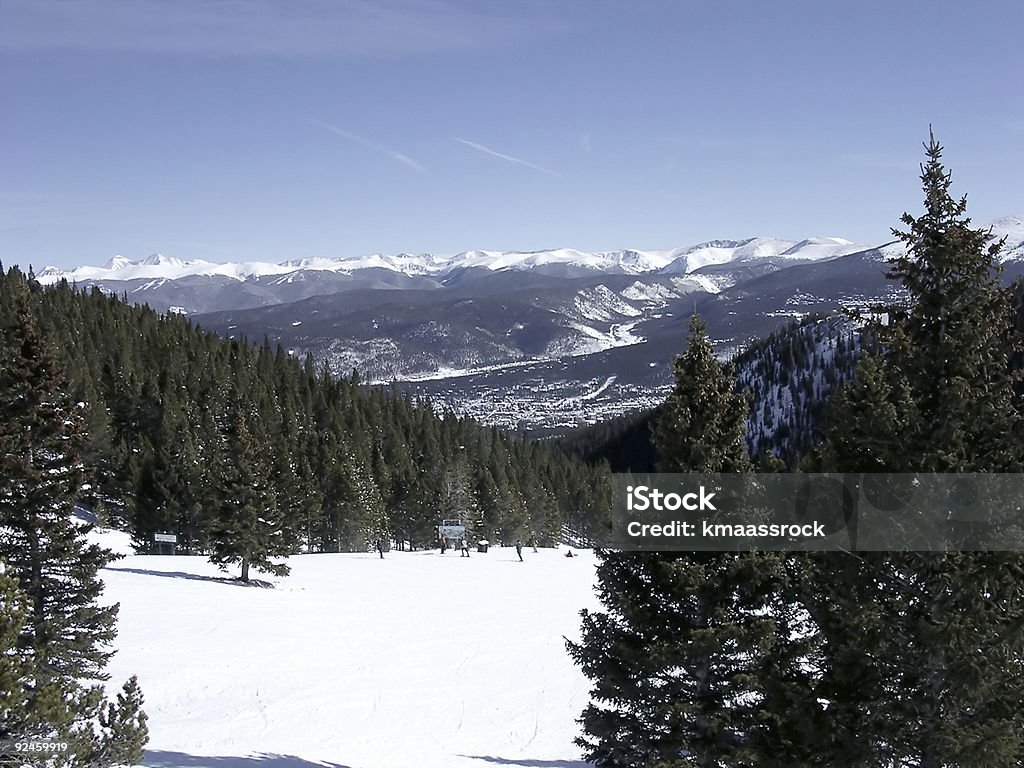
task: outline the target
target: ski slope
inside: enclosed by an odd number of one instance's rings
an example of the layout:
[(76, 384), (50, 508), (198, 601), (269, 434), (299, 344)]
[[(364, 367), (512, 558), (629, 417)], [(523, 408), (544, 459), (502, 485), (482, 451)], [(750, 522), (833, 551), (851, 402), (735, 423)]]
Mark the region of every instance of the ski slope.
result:
[[(112, 688), (137, 673), (145, 696), (151, 737), (144, 765), (153, 768), (314, 768), (318, 765), (353, 768), (532, 766), (546, 768), (578, 768), (585, 765), (572, 739), (580, 733), (576, 721), (588, 699), (588, 682), (566, 654), (563, 637), (579, 638), (579, 609), (599, 607), (593, 591), (595, 557), (589, 551), (567, 559), (562, 550), (524, 550), (521, 564), (512, 548), (493, 548), (465, 559), (457, 552), (375, 553), (291, 557), (292, 575), (272, 580), (274, 588), (246, 587), (230, 581), (204, 558), (130, 555), (104, 569), (105, 601), (120, 602), (117, 651), (109, 666)], [(114, 550), (130, 551), (119, 533), (90, 534)]]

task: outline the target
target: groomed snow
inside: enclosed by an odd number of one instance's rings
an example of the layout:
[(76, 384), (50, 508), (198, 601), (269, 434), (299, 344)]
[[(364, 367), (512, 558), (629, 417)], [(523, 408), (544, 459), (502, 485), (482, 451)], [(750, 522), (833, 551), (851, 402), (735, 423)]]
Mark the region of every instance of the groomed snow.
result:
[[(592, 589), (595, 559), (590, 551), (564, 558), (565, 547), (534, 552), (526, 546), (521, 564), (512, 547), (461, 558), (457, 552), (389, 552), (383, 561), (374, 553), (291, 557), (292, 576), (272, 580), (274, 588), (244, 587), (229, 581), (202, 557), (129, 556), (104, 569), (105, 599), (120, 602), (117, 651), (109, 667), (112, 686), (137, 673), (145, 696), (151, 737), (144, 765), (154, 768), (312, 768), (320, 764), (356, 768), (532, 766), (563, 768), (585, 766), (572, 739), (580, 732), (576, 721), (588, 699), (588, 682), (565, 652), (563, 637), (578, 638), (580, 608), (599, 608)], [(95, 534), (108, 546), (128, 551), (121, 534)]]

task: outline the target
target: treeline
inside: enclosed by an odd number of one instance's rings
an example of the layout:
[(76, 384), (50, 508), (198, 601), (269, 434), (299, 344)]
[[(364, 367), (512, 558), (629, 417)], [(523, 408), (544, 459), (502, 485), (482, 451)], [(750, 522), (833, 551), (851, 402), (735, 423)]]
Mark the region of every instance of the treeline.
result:
[(362, 386), (357, 375), (339, 379), (316, 367), (312, 359), (294, 360), (284, 349), (219, 338), (178, 315), (160, 316), (145, 307), (131, 306), (96, 289), (84, 294), (65, 284), (44, 288), (15, 268), (0, 274), (0, 326), (11, 327), (17, 295), (26, 293), (38, 326), (63, 365), (75, 400), (83, 403), (88, 435), (81, 458), (91, 474), (83, 500), (102, 517), (131, 531), (139, 547), (151, 548), (156, 531), (177, 534), (180, 552), (218, 554), (230, 562), (225, 543), (243, 536), (253, 539), (248, 551), (271, 550), (273, 554), (364, 550), (378, 540), (415, 548), (433, 545), (441, 518), (460, 518), (473, 536), (505, 542), (534, 537), (538, 544), (556, 543), (565, 528), (585, 536), (596, 521), (607, 519), (609, 499), (603, 471), (572, 460), (542, 444), (518, 439), (390, 391)]

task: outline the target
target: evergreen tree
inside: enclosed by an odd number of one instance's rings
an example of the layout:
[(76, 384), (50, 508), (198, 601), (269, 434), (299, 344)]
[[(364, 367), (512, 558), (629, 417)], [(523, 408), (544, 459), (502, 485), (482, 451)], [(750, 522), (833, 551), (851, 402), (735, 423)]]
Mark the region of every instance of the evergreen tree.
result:
[[(854, 733), (876, 763), (921, 766), (1019, 766), (1024, 758), (1024, 722), (1019, 706), (1024, 697), (1024, 562), (1018, 554), (949, 551), (819, 555), (808, 559), (805, 593), (813, 604), (821, 633), (830, 644), (841, 637), (859, 638), (860, 653), (829, 653), (823, 670), (833, 732)], [(965, 200), (950, 197), (951, 178), (941, 163), (942, 148), (932, 135), (921, 174), (926, 208), (922, 217), (902, 216), (908, 231), (893, 231), (906, 244), (906, 254), (895, 262), (890, 273), (907, 293), (906, 305), (890, 309), (887, 323), (872, 326), (881, 353), (865, 357), (854, 381), (834, 399), (831, 425), (823, 452), (825, 470), (848, 472), (1018, 472), (1022, 463), (1022, 409), (1008, 361), (1017, 344), (1008, 295), (998, 282), (1000, 242), (989, 244), (989, 232), (971, 228)]]
[[(91, 605), (102, 589), (96, 572), (114, 558), (98, 546), (86, 545), (71, 516), (85, 476), (77, 455), (85, 439), (81, 408), (68, 400), (64, 378), (37, 327), (26, 296), (19, 299), (15, 326), (5, 329), (4, 357), (0, 359), (0, 448), (3, 464), (0, 474), (0, 516), (5, 535), (0, 540), (0, 555), (29, 598), (31, 609), (29, 625), (34, 649), (45, 666), (53, 668), (54, 675), (97, 674), (110, 655), (101, 649), (113, 638), (116, 609)], [(70, 564), (78, 565), (66, 576), (64, 568)]]
[(102, 732), (105, 736), (98, 744), (99, 760), (103, 765), (131, 766), (141, 762), (144, 756), (144, 748), (148, 740), (147, 716), (142, 710), (143, 696), (136, 677), (132, 676), (124, 685), (121, 692), (117, 694), (116, 703), (108, 703), (106, 710), (99, 718)]
[[(586, 735), (578, 741), (591, 761), (600, 766), (659, 766), (788, 765), (782, 744), (793, 736), (779, 726), (780, 710), (792, 709), (794, 681), (801, 677), (800, 660), (807, 654), (790, 646), (796, 619), (776, 609), (786, 583), (785, 558), (772, 553), (703, 552), (693, 553), (636, 553), (601, 551), (597, 589), (606, 613), (583, 611), (582, 641), (568, 644), (571, 655), (593, 681), (592, 701), (580, 718)], [(696, 316), (691, 320), (689, 348), (675, 363), (676, 383), (655, 431), (663, 471), (734, 472), (752, 469), (744, 438), (745, 401), (734, 389), (731, 373), (716, 361), (702, 321)]]
[(209, 560), (223, 567), (234, 562), (241, 566), (240, 580), (248, 583), (250, 568), (285, 577), (291, 571), (286, 564), (273, 562), (272, 558), (285, 556), (291, 553), (293, 545), (277, 503), (275, 491), (268, 481), (269, 467), (263, 460), (266, 451), (261, 451), (249, 426), (249, 419), (240, 405), (235, 412), (216, 476), (217, 510), (211, 537), (213, 550)]
[[(5, 646), (4, 653), (31, 659), (32, 673), (22, 694), (28, 702), (27, 722), (36, 730), (31, 735), (70, 742), (70, 764), (104, 766), (103, 751), (118, 748), (111, 733), (102, 730), (103, 687), (95, 682), (106, 679), (104, 668), (112, 652), (108, 649), (115, 635), (116, 606), (99, 606), (96, 602), (103, 589), (97, 572), (115, 558), (107, 551), (89, 542), (71, 516), (85, 476), (78, 455), (85, 438), (82, 409), (68, 397), (68, 382), (36, 325), (26, 287), (17, 296), (14, 324), (4, 328), (0, 357), (0, 558), (24, 597), (24, 612), (16, 608), (10, 614), (21, 629), (12, 649)], [(145, 738), (144, 732), (134, 732), (127, 724), (118, 737)], [(123, 710), (126, 723), (141, 716), (140, 710)]]
[(951, 176), (942, 165), (942, 148), (931, 135), (921, 177), (925, 195), (925, 213), (919, 217), (903, 214), (906, 231), (892, 231), (906, 245), (906, 253), (894, 262), (889, 274), (907, 293), (907, 306), (894, 309), (889, 325), (876, 325), (875, 332), (888, 351), (887, 360), (892, 371), (906, 380), (920, 416), (905, 435), (902, 471), (1020, 471), (1024, 465), (1024, 448), (1020, 440), (1022, 418), (1014, 392), (1009, 357), (1020, 345), (1020, 336), (1013, 331), (1011, 291), (1000, 286), (997, 258), (1004, 241), (991, 242), (989, 231), (973, 228), (966, 214), (967, 197), (955, 201), (950, 194)]
[(722, 366), (715, 357), (704, 321), (696, 314), (691, 317), (689, 328), (689, 346), (686, 353), (674, 361), (675, 386), (666, 401), (655, 427), (654, 440), (660, 452), (659, 472), (708, 471), (713, 472), (750, 471), (751, 465), (745, 442), (745, 424), (748, 408), (745, 398), (735, 392), (735, 379), (731, 366)]
[(903, 442), (907, 433), (914, 431), (919, 418), (906, 380), (895, 376), (886, 369), (885, 360), (873, 352), (865, 351), (858, 362), (854, 380), (841, 389), (831, 401), (828, 439), (821, 449), (827, 455), (819, 459), (829, 467), (839, 467), (848, 472), (886, 472), (904, 461), (905, 447)]

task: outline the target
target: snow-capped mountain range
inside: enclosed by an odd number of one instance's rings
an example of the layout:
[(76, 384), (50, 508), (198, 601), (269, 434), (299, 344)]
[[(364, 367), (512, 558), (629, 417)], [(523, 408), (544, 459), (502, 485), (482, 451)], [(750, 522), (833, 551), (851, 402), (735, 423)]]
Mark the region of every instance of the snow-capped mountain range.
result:
[[(137, 261), (117, 255), (101, 267), (82, 266), (69, 271), (47, 266), (37, 277), (45, 284), (63, 279), (76, 283), (103, 281), (174, 280), (192, 276), (221, 276), (241, 281), (319, 272), (350, 275), (361, 270), (383, 269), (409, 276), (440, 279), (468, 269), (533, 271), (570, 274), (689, 274), (706, 267), (769, 259), (799, 262), (827, 260), (870, 249), (876, 245), (854, 243), (837, 237), (811, 237), (798, 242), (766, 236), (739, 240), (713, 240), (690, 247), (667, 250), (620, 250), (591, 252), (565, 248), (529, 252), (515, 251), (469, 250), (452, 255), (375, 254), (361, 257), (319, 257), (275, 263), (254, 261), (218, 263), (201, 260), (184, 260), (157, 253)], [(1024, 259), (1024, 214), (1000, 218), (990, 223), (994, 237), (1007, 237), (1007, 245), (1002, 256), (1004, 260)]]
[[(102, 267), (42, 271), (41, 283), (66, 279), (83, 288), (96, 287), (163, 312), (186, 313), (205, 329), (227, 336), (269, 340), (298, 357), (309, 355), (341, 375), (359, 369), (364, 381), (392, 382), (487, 422), (510, 428), (560, 427), (605, 418), (659, 402), (671, 380), (671, 362), (685, 344), (687, 320), (693, 311), (701, 312), (720, 351), (726, 355), (794, 320), (854, 308), (866, 308), (893, 298), (894, 284), (886, 278), (887, 262), (904, 252), (899, 242), (869, 247), (838, 238), (810, 238), (798, 241), (763, 237), (741, 240), (718, 240), (675, 250), (586, 252), (570, 249), (529, 252), (468, 251), (451, 256), (375, 255), (357, 259), (310, 259), (273, 264), (258, 262), (219, 264), (156, 255), (136, 262), (118, 256)], [(991, 222), (992, 238), (1006, 238), (1001, 255), (1007, 280), (1024, 275), (1024, 214)]]
[(795, 261), (822, 260), (863, 250), (869, 247), (839, 238), (808, 238), (800, 242), (760, 237), (737, 241), (717, 240), (686, 248), (652, 251), (629, 250), (589, 252), (566, 248), (531, 252), (472, 250), (449, 256), (400, 254), (396, 255), (378, 254), (356, 258), (313, 258), (276, 263), (262, 262), (215, 263), (201, 260), (187, 261), (157, 253), (137, 262), (118, 255), (101, 267), (84, 266), (68, 271), (48, 266), (37, 277), (45, 283), (66, 279), (70, 282), (148, 280), (175, 280), (191, 276), (224, 276), (240, 281), (310, 272), (348, 274), (367, 269), (385, 269), (412, 277), (426, 276), (441, 278), (466, 269), (537, 271), (565, 270), (612, 274), (646, 274), (651, 273), (688, 274), (704, 267), (773, 257)]

